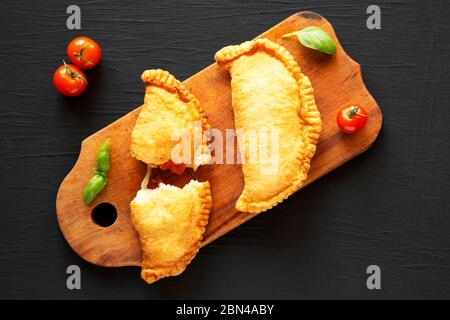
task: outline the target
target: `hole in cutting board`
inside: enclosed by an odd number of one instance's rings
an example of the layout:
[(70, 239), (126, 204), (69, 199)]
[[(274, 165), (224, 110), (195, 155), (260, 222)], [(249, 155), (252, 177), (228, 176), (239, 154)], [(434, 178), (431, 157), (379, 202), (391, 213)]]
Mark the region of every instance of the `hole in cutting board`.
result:
[(113, 205), (109, 203), (99, 203), (93, 210), (91, 216), (92, 216), (92, 220), (98, 225), (102, 227), (108, 227), (112, 225), (116, 221), (117, 217), (117, 211), (114, 205)]

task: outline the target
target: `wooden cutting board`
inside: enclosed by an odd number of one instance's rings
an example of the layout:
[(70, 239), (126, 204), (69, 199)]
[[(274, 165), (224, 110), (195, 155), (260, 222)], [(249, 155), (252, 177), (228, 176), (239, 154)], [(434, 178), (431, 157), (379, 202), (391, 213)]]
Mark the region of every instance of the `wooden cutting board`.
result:
[[(56, 203), (57, 216), (60, 228), (71, 247), (84, 259), (97, 265), (106, 266), (139, 266), (142, 255), (138, 237), (131, 222), (129, 204), (134, 197), (146, 172), (146, 165), (132, 158), (129, 150), (131, 131), (141, 108), (138, 108), (83, 141), (78, 161), (62, 183), (58, 192)], [(322, 116), (323, 128), (316, 154), (313, 160), (306, 185), (314, 181), (369, 148), (376, 138), (382, 126), (382, 114), (376, 102), (365, 87), (361, 74), (360, 66), (346, 54), (337, 40), (331, 24), (317, 14), (310, 12), (300, 12), (288, 18), (259, 36), (267, 38), (285, 47), (295, 57), (303, 72), (312, 80), (317, 104)], [(210, 180), (214, 204), (204, 237), (203, 246), (211, 242), (256, 215), (238, 212), (234, 207), (243, 187), (243, 178), (240, 165), (212, 165), (202, 167), (195, 173), (189, 169), (182, 177), (158, 170), (154, 170), (152, 176), (158, 181), (181, 186), (193, 178), (203, 181)], [(212, 127), (224, 131), (228, 128), (234, 128), (234, 120), (231, 102), (230, 79), (228, 72), (213, 64), (188, 79), (184, 83), (200, 101)], [(84, 205), (81, 195), (83, 188), (90, 177), (95, 166), (95, 155), (102, 142), (106, 139), (110, 139), (111, 165), (107, 186), (90, 206)], [(282, 39), (282, 35), (313, 25), (321, 27), (329, 33), (337, 42), (337, 56), (330, 56), (307, 49), (301, 46), (296, 38)], [(341, 133), (336, 124), (336, 116), (339, 109), (350, 102), (363, 106), (369, 114), (367, 126), (358, 134), (350, 136)], [(110, 227), (101, 227), (93, 221), (92, 214), (94, 208), (101, 203), (110, 203), (117, 209), (117, 220)], [(144, 85), (141, 91), (144, 97)]]

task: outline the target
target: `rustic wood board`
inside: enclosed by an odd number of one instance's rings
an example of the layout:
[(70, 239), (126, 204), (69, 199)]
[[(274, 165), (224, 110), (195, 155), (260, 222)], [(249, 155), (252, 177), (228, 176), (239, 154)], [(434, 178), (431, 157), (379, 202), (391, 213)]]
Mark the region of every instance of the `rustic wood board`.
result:
[[(94, 264), (104, 266), (139, 266), (142, 255), (138, 237), (131, 223), (129, 204), (136, 194), (146, 170), (145, 165), (131, 157), (129, 149), (131, 132), (140, 109), (138, 108), (83, 141), (78, 161), (62, 183), (57, 195), (56, 208), (59, 225), (64, 236), (73, 249), (84, 259)], [(314, 181), (369, 148), (376, 138), (382, 126), (382, 114), (377, 104), (364, 85), (359, 65), (346, 54), (338, 42), (331, 24), (322, 17), (312, 12), (299, 12), (259, 36), (267, 38), (287, 48), (296, 59), (304, 73), (311, 79), (315, 92), (316, 101), (322, 116), (323, 128), (316, 154), (313, 161), (306, 185)], [(209, 222), (204, 237), (204, 246), (256, 215), (239, 212), (233, 207), (243, 187), (243, 178), (240, 165), (213, 165), (202, 167), (195, 173), (189, 170), (183, 176), (177, 176), (155, 169), (153, 173), (154, 180), (181, 186), (193, 178), (203, 181), (210, 180), (214, 203)], [(234, 128), (234, 120), (231, 102), (230, 79), (228, 72), (213, 64), (183, 82), (199, 99), (212, 126), (223, 131), (228, 128)], [(81, 195), (85, 184), (90, 177), (95, 166), (95, 155), (102, 142), (110, 138), (111, 166), (107, 186), (91, 205), (87, 206), (83, 203)], [(332, 57), (302, 47), (295, 38), (282, 39), (283, 34), (295, 31), (311, 25), (318, 26), (330, 33), (338, 44), (337, 55)], [(350, 136), (340, 133), (335, 120), (338, 109), (349, 103), (354, 103), (365, 107), (369, 114), (368, 124), (359, 134)], [(118, 214), (116, 222), (109, 227), (104, 228), (94, 223), (91, 216), (93, 208), (103, 202), (111, 203), (116, 207)]]

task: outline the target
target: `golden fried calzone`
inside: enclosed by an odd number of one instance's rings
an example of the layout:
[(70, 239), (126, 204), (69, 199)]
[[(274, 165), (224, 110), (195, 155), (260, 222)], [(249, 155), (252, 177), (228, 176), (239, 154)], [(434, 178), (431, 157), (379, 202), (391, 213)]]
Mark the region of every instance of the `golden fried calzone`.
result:
[(199, 250), (205, 228), (208, 222), (212, 201), (209, 182), (200, 182), (193, 180), (182, 189), (175, 186), (160, 184), (157, 189), (146, 189), (138, 191), (137, 195), (131, 203), (131, 216), (133, 224), (139, 235), (143, 253), (142, 269), (141, 276), (149, 284), (165, 277), (178, 275), (183, 272)]
[(198, 100), (173, 76), (168, 71), (158, 70), (145, 70), (141, 77), (146, 87), (144, 103), (132, 132), (131, 147), (131, 152), (134, 157), (146, 163), (153, 168), (164, 164), (173, 159), (173, 151), (178, 152), (175, 163), (182, 163), (195, 170), (200, 164), (209, 163), (210, 156), (207, 150), (207, 140), (205, 134), (209, 127), (207, 120)]
[[(244, 212), (257, 213), (267, 210), (285, 199), (300, 188), (306, 180), (312, 158), (315, 152), (321, 129), (321, 117), (315, 102), (312, 86), (307, 76), (303, 75), (293, 56), (283, 47), (266, 39), (260, 39), (226, 47), (216, 53), (215, 61), (230, 72), (231, 76), (232, 102), (235, 118), (236, 131), (243, 130), (245, 135), (237, 136), (243, 164), (244, 188), (236, 204), (237, 209)], [(251, 162), (250, 153), (260, 152), (264, 148), (272, 151), (270, 161), (277, 157), (275, 170), (262, 170), (263, 164), (257, 161)], [(259, 135), (256, 144), (249, 142), (248, 130), (258, 133), (272, 131), (272, 138), (263, 141)]]

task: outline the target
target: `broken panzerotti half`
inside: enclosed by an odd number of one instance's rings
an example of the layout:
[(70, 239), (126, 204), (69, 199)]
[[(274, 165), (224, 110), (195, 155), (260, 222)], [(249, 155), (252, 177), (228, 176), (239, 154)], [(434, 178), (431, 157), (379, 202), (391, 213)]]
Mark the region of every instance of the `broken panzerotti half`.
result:
[(182, 188), (161, 183), (158, 188), (140, 190), (131, 203), (131, 216), (132, 222), (139, 235), (143, 254), (141, 277), (150, 284), (164, 277), (179, 275), (193, 259), (200, 248), (205, 228), (208, 223), (212, 202), (209, 182), (200, 182), (193, 180)]
[(211, 158), (208, 150), (206, 133), (210, 127), (198, 100), (183, 84), (167, 71), (156, 69), (144, 71), (141, 78), (146, 87), (144, 101), (142, 108), (132, 132), (131, 141), (131, 153), (133, 157), (147, 164), (150, 168), (164, 167), (174, 159), (176, 164), (181, 164), (189, 168), (196, 170), (200, 165), (209, 163)]
[[(149, 284), (165, 277), (177, 275), (183, 272), (199, 250), (212, 206), (212, 200), (209, 182), (200, 182), (193, 180), (182, 188), (161, 183), (157, 189), (147, 190), (152, 168), (169, 168), (176, 173), (180, 166), (195, 169), (199, 166), (211, 162), (207, 146), (206, 132), (210, 127), (198, 100), (184, 85), (168, 72), (161, 70), (148, 70), (142, 73), (142, 79), (146, 86), (144, 102), (132, 133), (130, 150), (133, 156), (147, 164), (148, 168), (147, 173), (137, 194), (130, 204), (132, 222), (139, 235), (143, 254), (141, 277)], [(173, 161), (174, 152), (178, 158)]]

